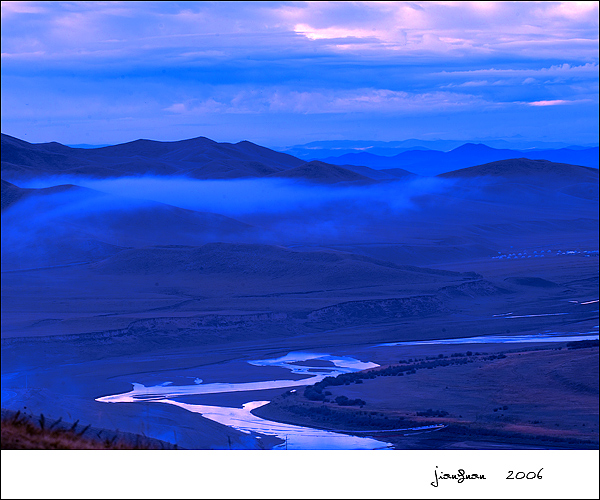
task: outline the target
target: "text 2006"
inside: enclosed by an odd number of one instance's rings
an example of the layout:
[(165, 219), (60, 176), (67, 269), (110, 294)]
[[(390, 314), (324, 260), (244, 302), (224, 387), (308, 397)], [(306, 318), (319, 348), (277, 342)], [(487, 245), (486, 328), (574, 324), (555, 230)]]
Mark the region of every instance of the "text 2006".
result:
[(515, 473), (514, 471), (509, 471), (508, 475), (505, 479), (542, 479), (542, 477), (541, 473), (543, 469), (542, 467), (537, 473), (533, 471), (525, 473), (520, 471)]

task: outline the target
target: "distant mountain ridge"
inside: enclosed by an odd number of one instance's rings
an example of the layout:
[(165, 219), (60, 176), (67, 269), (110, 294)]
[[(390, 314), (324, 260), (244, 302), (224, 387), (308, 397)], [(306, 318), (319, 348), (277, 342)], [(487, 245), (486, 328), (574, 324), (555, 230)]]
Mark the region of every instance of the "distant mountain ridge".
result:
[(366, 166), (375, 169), (401, 168), (422, 175), (431, 176), (450, 171), (496, 161), (514, 158), (542, 159), (560, 163), (568, 163), (595, 168), (599, 167), (599, 148), (575, 149), (566, 148), (553, 150), (532, 150), (526, 151), (507, 149), (497, 149), (481, 144), (467, 143), (447, 152), (428, 150), (414, 150), (402, 152), (395, 156), (390, 157), (375, 155), (367, 152), (347, 154), (337, 157), (323, 158), (324, 162), (341, 165), (345, 164)]
[(54, 175), (82, 175), (100, 178), (146, 175), (183, 176), (199, 179), (223, 179), (269, 177), (301, 178), (314, 182), (326, 183), (363, 181), (370, 181), (374, 178), (398, 178), (395, 174), (382, 174), (372, 171), (371, 177), (336, 165), (329, 165), (322, 162), (318, 165), (245, 141), (234, 144), (216, 142), (204, 137), (172, 142), (162, 142), (142, 139), (122, 144), (91, 149), (71, 148), (55, 142), (38, 144), (32, 144), (2, 133), (2, 176), (9, 179)]
[[(89, 175), (95, 177), (103, 177), (150, 174), (161, 175), (185, 175), (197, 178), (221, 178), (254, 177), (285, 170), (304, 164), (303, 160), (244, 141), (236, 144), (219, 143), (203, 137), (175, 142), (161, 142), (142, 139), (122, 144), (92, 149), (71, 148), (57, 143), (32, 144), (2, 133), (2, 175), (29, 177), (38, 175), (61, 174)], [(230, 165), (230, 170), (215, 168), (215, 162)]]
[[(274, 148), (278, 151), (284, 152), (306, 160), (311, 160), (315, 159), (324, 161), (328, 158), (341, 156), (347, 154), (358, 154), (362, 152), (387, 157), (395, 156), (406, 151), (417, 150), (428, 150), (448, 152), (468, 142), (463, 140), (434, 140), (408, 139), (400, 141), (339, 140), (316, 141), (304, 144), (278, 148)], [(480, 143), (495, 149), (508, 149), (521, 151), (532, 150), (550, 150), (566, 148), (574, 150), (587, 149), (593, 147), (597, 147), (597, 143), (582, 145), (574, 145), (563, 142), (557, 142), (533, 141), (520, 138), (512, 138), (511, 140), (497, 139), (480, 139), (467, 141), (473, 143)]]
[(393, 157), (384, 157), (365, 152), (349, 154), (323, 161), (317, 160), (307, 161), (245, 141), (235, 143), (219, 143), (205, 137), (169, 142), (141, 139), (121, 144), (91, 149), (73, 148), (54, 142), (33, 144), (2, 133), (2, 177), (6, 180), (28, 179), (41, 176), (70, 175), (103, 178), (146, 175), (169, 176), (181, 176), (199, 179), (280, 178), (300, 179), (321, 184), (346, 183), (350, 182), (367, 183), (413, 177), (417, 175), (432, 176), (498, 161), (522, 158), (598, 168), (598, 148), (519, 151), (507, 149), (495, 149), (483, 144), (464, 144), (448, 152), (420, 149), (405, 151)]

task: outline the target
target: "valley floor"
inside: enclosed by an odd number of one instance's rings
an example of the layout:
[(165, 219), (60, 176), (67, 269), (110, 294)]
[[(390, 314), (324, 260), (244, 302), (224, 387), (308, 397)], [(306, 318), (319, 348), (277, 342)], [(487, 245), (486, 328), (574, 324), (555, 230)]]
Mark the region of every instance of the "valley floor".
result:
[[(324, 353), (389, 366), (407, 360), (474, 351), (473, 363), (418, 370), (415, 374), (375, 379), (331, 389), (332, 395), (365, 400), (363, 409), (303, 400), (303, 386), (283, 403), (282, 389), (198, 395), (184, 402), (235, 409), (250, 401), (274, 401), (253, 412), (260, 416), (307, 426), (343, 430), (353, 420), (402, 421), (401, 429), (443, 423), (442, 430), (406, 436), (372, 434), (373, 438), (407, 449), (585, 448), (598, 446), (598, 347), (570, 350), (566, 343), (419, 345), (401, 343), (472, 337), (535, 335), (598, 336), (598, 256), (567, 255), (514, 261), (487, 258), (437, 266), (449, 274), (424, 274), (425, 282), (386, 282), (366, 288), (357, 283), (344, 287), (311, 289), (310, 280), (249, 281), (240, 289), (238, 275), (211, 285), (210, 277), (183, 282), (176, 276), (139, 275), (130, 279), (94, 273), (83, 267), (2, 273), (2, 407), (103, 428), (143, 435), (190, 449), (265, 449), (283, 445), (285, 438), (274, 433), (249, 433), (177, 406), (150, 401), (108, 404), (96, 399), (130, 391), (134, 383), (149, 387), (163, 384), (184, 385), (306, 379), (277, 366), (252, 366), (247, 361), (273, 359), (294, 352)], [(315, 418), (317, 406), (347, 415), (339, 422)], [(428, 410), (448, 412), (443, 416), (417, 416)], [(486, 359), (502, 351), (506, 358)], [(84, 277), (90, 286), (81, 288)]]
[[(453, 346), (401, 347), (395, 351), (405, 362), (397, 366), (418, 368), (414, 374), (384, 375), (348, 385), (326, 387), (329, 392), (328, 402), (310, 401), (299, 391), (278, 397), (269, 404), (252, 412), (264, 418), (352, 433), (353, 431), (390, 442), (399, 449), (598, 449), (598, 346), (576, 349), (568, 348), (562, 343), (509, 349), (507, 345), (471, 344)], [(469, 359), (467, 364), (419, 368), (427, 360)], [(334, 400), (340, 396), (365, 401), (366, 405), (359, 407), (338, 406)], [(438, 425), (440, 429), (413, 431), (407, 429)], [(471, 356), (465, 356), (465, 349), (473, 349)], [(384, 371), (386, 367), (374, 371)]]

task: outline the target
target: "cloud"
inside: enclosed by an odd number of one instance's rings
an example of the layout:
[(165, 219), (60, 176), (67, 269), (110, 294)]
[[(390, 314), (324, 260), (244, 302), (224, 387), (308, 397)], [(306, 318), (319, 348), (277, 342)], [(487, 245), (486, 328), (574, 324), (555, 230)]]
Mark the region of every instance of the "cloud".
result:
[(302, 35), (311, 40), (351, 38), (377, 38), (377, 31), (374, 29), (369, 30), (363, 29), (353, 29), (333, 27), (318, 29), (305, 24), (299, 24), (294, 27), (294, 31), (299, 34)]
[(415, 207), (412, 202), (413, 197), (442, 192), (454, 184), (450, 180), (438, 178), (425, 178), (364, 186), (339, 186), (323, 185), (277, 178), (264, 179), (201, 180), (184, 177), (168, 177), (142, 176), (101, 179), (60, 177), (29, 180), (17, 183), (22, 187), (39, 188), (67, 184), (74, 184), (122, 198), (159, 202), (187, 209), (216, 213), (237, 217), (251, 214), (304, 212), (338, 204), (346, 209), (351, 206), (385, 206), (387, 210), (397, 211)]
[(545, 14), (550, 18), (561, 20), (571, 20), (583, 22), (593, 22), (594, 18), (595, 18), (597, 24), (598, 3), (591, 1), (567, 1), (565, 2), (553, 2), (552, 4), (545, 7)]
[(575, 102), (576, 101), (556, 100), (544, 100), (540, 101), (536, 101), (527, 103), (529, 106), (554, 106), (558, 105), (571, 104)]
[[(598, 61), (598, 3), (520, 2), (238, 2), (233, 9), (229, 2), (2, 2), (2, 115), (4, 131), (18, 135), (56, 132), (46, 139), (104, 143), (137, 138), (154, 131), (171, 140), (189, 136), (188, 130), (203, 126), (202, 135), (231, 140), (257, 139), (258, 128), (270, 144), (284, 144), (293, 128), (309, 140), (328, 139), (334, 134), (351, 134), (354, 139), (366, 133), (373, 139), (399, 133), (403, 116), (422, 114), (430, 120), (437, 113), (453, 115), (468, 110), (496, 111), (510, 104), (555, 100), (597, 103)], [(446, 117), (419, 128), (455, 132), (454, 119)], [(265, 117), (258, 127), (242, 117)], [(351, 131), (349, 116), (361, 116)], [(381, 122), (394, 114), (398, 116), (395, 124)], [(285, 115), (294, 120), (286, 123), (274, 118)], [(553, 125), (558, 136), (563, 120)], [(329, 123), (315, 121), (327, 117)]]
[[(234, 10), (227, 4), (203, 2), (149, 2), (134, 4), (115, 2), (5, 2), (2, 8), (3, 16), (11, 16), (11, 25), (3, 25), (3, 52), (16, 56), (24, 38), (35, 38), (45, 53), (59, 58), (82, 59), (77, 50), (95, 58), (106, 57), (102, 45), (110, 44), (133, 57), (169, 47), (180, 54), (208, 51), (224, 52), (235, 58), (237, 54), (267, 51), (271, 57), (297, 51), (323, 54), (365, 50), (387, 58), (399, 51), (408, 56), (420, 57), (424, 54), (461, 57), (495, 53), (516, 56), (522, 54), (524, 44), (529, 44), (534, 52), (581, 46), (582, 41), (597, 42), (597, 2), (537, 4), (530, 2), (312, 2), (295, 5), (284, 3), (239, 3)], [(264, 36), (264, 41), (257, 42), (257, 36)], [(199, 41), (203, 50), (198, 51)]]
[(1, 2), (1, 13), (2, 19), (13, 17), (20, 14), (38, 14), (42, 13), (47, 12), (47, 9), (38, 2), (16, 1), (10, 1), (6, 2)]
[[(201, 180), (186, 178), (144, 176), (98, 180), (78, 177), (30, 180), (16, 183), (22, 187), (46, 187), (70, 183), (90, 188), (27, 198), (16, 203), (2, 214), (2, 264), (10, 268), (58, 264), (69, 258), (71, 263), (85, 261), (86, 248), (99, 246), (98, 252), (111, 251), (106, 245), (145, 246), (154, 244), (197, 245), (212, 241), (282, 244), (350, 242), (376, 233), (378, 238), (397, 238), (394, 222), (420, 211), (420, 197), (447, 192), (455, 183), (450, 179), (426, 178), (363, 186), (320, 185), (286, 179)], [(219, 222), (208, 226), (197, 223), (198, 219)], [(176, 212), (172, 206), (203, 213)], [(230, 218), (225, 220), (209, 214), (221, 214)], [(235, 222), (232, 218), (252, 226), (248, 227)], [(156, 232), (156, 224), (163, 224), (161, 231)]]
[(218, 101), (213, 98), (210, 98), (204, 101), (200, 101), (196, 99), (187, 100), (186, 102), (176, 103), (163, 109), (165, 111), (176, 114), (187, 115), (191, 114), (194, 115), (201, 115), (207, 113), (213, 113), (226, 112), (226, 107), (223, 103)]
[(553, 65), (549, 67), (520, 69), (508, 68), (496, 68), (456, 71), (443, 71), (436, 74), (447, 78), (450, 77), (467, 77), (471, 78), (475, 76), (486, 77), (484, 76), (509, 77), (532, 77), (545, 78), (554, 76), (571, 77), (576, 77), (580, 76), (587, 77), (598, 77), (599, 67), (598, 63), (588, 63), (580, 65), (573, 65), (566, 63), (559, 65)]
[[(531, 51), (547, 52), (561, 44), (562, 48), (580, 46), (583, 39), (597, 43), (597, 22), (598, 6), (593, 2), (582, 2), (579, 6), (568, 3), (500, 2), (353, 2), (351, 7), (342, 9), (329, 2), (320, 2), (303, 8), (285, 7), (279, 9), (281, 16), (301, 35), (314, 42), (329, 42), (334, 49), (372, 50), (377, 45), (381, 51), (399, 51), (408, 56), (427, 53), (453, 56), (500, 53), (516, 55), (523, 52), (528, 43)], [(339, 44), (339, 39), (354, 38), (352, 45)], [(587, 50), (594, 50), (591, 43)]]
[[(513, 68), (490, 68), (461, 71), (444, 71), (434, 74), (431, 78), (438, 78), (444, 82), (439, 89), (451, 89), (455, 92), (460, 92), (463, 88), (472, 94), (477, 94), (481, 99), (494, 102), (500, 106), (511, 103), (526, 104), (533, 106), (546, 106), (562, 104), (580, 104), (597, 102), (598, 73), (599, 67), (597, 63), (589, 63), (578, 65), (564, 63), (545, 67)], [(543, 104), (529, 104), (539, 102)]]
[(487, 105), (484, 100), (472, 95), (438, 91), (420, 94), (384, 89), (359, 89), (348, 91), (325, 89), (306, 91), (296, 91), (288, 89), (270, 89), (266, 88), (259, 91), (241, 91), (234, 95), (202, 100), (191, 100), (170, 105), (165, 111), (181, 114), (198, 115), (208, 113), (246, 114), (267, 113), (327, 114), (338, 113), (413, 113), (417, 112), (430, 113), (445, 110)]

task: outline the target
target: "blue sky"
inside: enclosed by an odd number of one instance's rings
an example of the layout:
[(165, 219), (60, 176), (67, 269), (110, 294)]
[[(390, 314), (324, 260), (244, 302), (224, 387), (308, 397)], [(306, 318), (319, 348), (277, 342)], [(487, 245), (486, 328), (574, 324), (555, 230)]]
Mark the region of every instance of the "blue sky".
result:
[(199, 136), (230, 142), (249, 140), (272, 148), (323, 140), (480, 139), (520, 137), (531, 140), (559, 141), (577, 144), (598, 143), (598, 2), (11, 2), (2, 2), (2, 132), (33, 142), (109, 144), (138, 139), (177, 140)]

